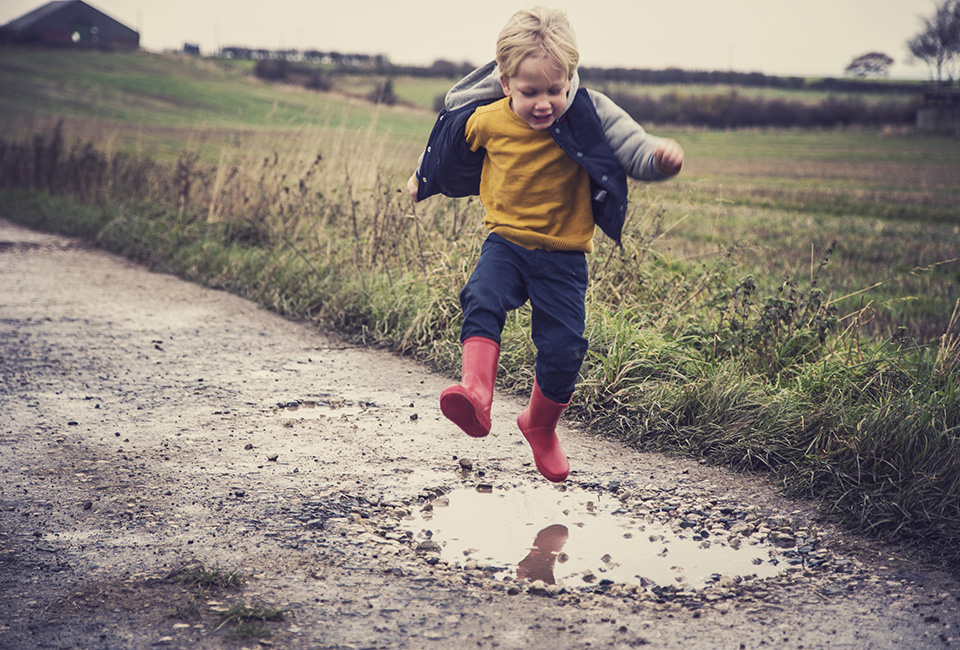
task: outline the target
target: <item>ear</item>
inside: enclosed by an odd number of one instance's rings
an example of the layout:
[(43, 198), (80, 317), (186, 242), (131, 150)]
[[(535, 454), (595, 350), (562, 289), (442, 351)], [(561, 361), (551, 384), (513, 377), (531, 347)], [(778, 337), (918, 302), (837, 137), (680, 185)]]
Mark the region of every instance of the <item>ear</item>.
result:
[(511, 96), (511, 92), (509, 84), (509, 77), (505, 76), (501, 76), (500, 79), (501, 87), (505, 96), (509, 97)]

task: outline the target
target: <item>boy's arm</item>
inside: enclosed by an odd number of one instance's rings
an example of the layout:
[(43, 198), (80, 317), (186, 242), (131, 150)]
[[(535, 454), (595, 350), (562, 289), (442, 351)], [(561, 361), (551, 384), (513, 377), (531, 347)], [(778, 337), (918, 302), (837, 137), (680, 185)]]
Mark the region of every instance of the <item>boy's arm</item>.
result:
[(683, 150), (675, 141), (650, 135), (619, 106), (603, 94), (592, 90), (587, 90), (595, 107), (605, 135), (614, 152), (619, 163), (629, 176), (641, 180), (653, 181), (667, 178), (679, 173), (683, 163)]
[(407, 182), (407, 189), (414, 201), (420, 201), (436, 194), (442, 194), (449, 197), (461, 197), (479, 194), (480, 176), (485, 152), (482, 148), (471, 149), (465, 136), (465, 124), (476, 109), (475, 105), (469, 105), (455, 111), (443, 111), (439, 115), (429, 138), (427, 146), (420, 158), (416, 170)]

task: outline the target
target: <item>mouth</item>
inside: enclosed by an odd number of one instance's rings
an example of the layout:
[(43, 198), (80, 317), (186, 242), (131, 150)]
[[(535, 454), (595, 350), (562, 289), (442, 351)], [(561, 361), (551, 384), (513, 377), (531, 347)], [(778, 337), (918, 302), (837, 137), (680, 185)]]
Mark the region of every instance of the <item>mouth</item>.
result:
[(535, 124), (545, 124), (550, 122), (553, 118), (553, 113), (542, 115), (537, 115), (531, 114), (531, 122)]

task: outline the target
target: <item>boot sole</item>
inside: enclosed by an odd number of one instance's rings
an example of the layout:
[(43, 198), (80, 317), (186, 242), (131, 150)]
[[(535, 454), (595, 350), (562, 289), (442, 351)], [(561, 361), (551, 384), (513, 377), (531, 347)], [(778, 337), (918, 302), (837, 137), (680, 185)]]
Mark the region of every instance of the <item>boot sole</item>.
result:
[(471, 437), (479, 438), (487, 436), (490, 430), (490, 424), (481, 422), (477, 416), (477, 411), (474, 404), (464, 395), (457, 393), (449, 393), (441, 396), (440, 404), (442, 413)]
[(565, 481), (569, 475), (569, 470), (565, 473), (556, 475), (548, 472), (543, 469), (538, 461), (537, 463), (535, 458), (535, 463), (540, 474), (549, 481), (556, 483), (560, 483)]
[(540, 463), (536, 456), (534, 456), (535, 464), (540, 474), (549, 481), (556, 483), (560, 483), (566, 480), (569, 475), (569, 468), (563, 474), (557, 474), (547, 471)]

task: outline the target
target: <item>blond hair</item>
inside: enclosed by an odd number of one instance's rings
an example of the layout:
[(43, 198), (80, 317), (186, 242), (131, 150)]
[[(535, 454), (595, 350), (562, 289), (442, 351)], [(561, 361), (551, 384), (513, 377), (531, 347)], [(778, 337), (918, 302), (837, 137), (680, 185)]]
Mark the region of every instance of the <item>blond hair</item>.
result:
[(521, 10), (514, 14), (502, 30), (497, 41), (496, 60), (501, 76), (510, 77), (514, 75), (521, 61), (531, 56), (538, 59), (547, 57), (556, 60), (566, 72), (568, 80), (572, 78), (580, 61), (574, 32), (564, 11), (540, 7), (528, 10)]

